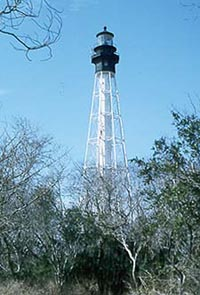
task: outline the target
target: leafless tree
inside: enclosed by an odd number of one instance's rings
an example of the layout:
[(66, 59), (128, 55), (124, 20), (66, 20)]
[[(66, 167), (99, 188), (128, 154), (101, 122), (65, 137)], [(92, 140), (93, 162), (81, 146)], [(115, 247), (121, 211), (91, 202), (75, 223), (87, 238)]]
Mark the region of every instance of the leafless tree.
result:
[(138, 209), (138, 204), (136, 194), (136, 186), (133, 197), (133, 191), (131, 187), (130, 178), (127, 178), (127, 174), (120, 173), (120, 171), (113, 171), (107, 175), (102, 176), (97, 172), (91, 175), (83, 174), (83, 180), (82, 184), (83, 186), (81, 204), (86, 214), (91, 211), (96, 217), (96, 224), (101, 228), (103, 233), (114, 238), (125, 251), (132, 266), (131, 271), (131, 275), (134, 288), (137, 288), (137, 284), (135, 272), (136, 268), (137, 258), (142, 246), (142, 242), (140, 243), (135, 242), (134, 247), (130, 247), (128, 240), (135, 238), (129, 235), (134, 224)]
[(54, 146), (51, 138), (39, 135), (37, 130), (32, 127), (26, 120), (19, 119), (9, 131), (9, 127), (1, 134), (0, 141), (0, 271), (6, 273), (10, 274), (14, 277), (18, 277), (26, 261), (28, 255), (34, 257), (39, 256), (38, 244), (42, 243), (40, 237), (47, 235), (48, 241), (53, 240), (52, 235), (52, 229), (49, 233), (49, 228), (56, 228), (52, 223), (56, 220), (58, 208), (62, 213), (61, 187), (64, 177), (64, 165), (61, 160), (66, 163), (67, 159), (65, 153), (59, 153), (58, 149)]
[(26, 120), (19, 119), (9, 131), (5, 129), (0, 138), (0, 204), (1, 208), (0, 223), (0, 227), (1, 231), (8, 226), (11, 225), (16, 215), (20, 214), (24, 210), (38, 199), (39, 195), (34, 195), (33, 192), (37, 186), (44, 185), (44, 184), (50, 188), (54, 187), (62, 177), (63, 169), (61, 162), (61, 158), (65, 155), (63, 154), (56, 158), (56, 149), (53, 145), (52, 139), (46, 136), (42, 136), (38, 135), (38, 131), (33, 129)]
[(61, 32), (62, 24), (62, 20), (60, 16), (60, 11), (51, 5), (48, 0), (3, 0), (0, 4), (0, 32), (2, 35), (6, 35), (16, 42), (12, 43), (13, 47), (17, 49), (25, 52), (28, 59), (30, 59), (29, 52), (45, 48), (48, 50), (48, 58), (52, 57), (52, 52), (51, 45), (55, 43), (59, 39)]

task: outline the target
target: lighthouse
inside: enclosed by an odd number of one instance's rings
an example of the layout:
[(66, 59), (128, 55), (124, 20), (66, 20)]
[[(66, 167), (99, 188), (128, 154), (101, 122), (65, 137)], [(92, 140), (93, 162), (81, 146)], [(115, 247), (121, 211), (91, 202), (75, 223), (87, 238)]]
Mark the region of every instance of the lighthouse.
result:
[(120, 101), (116, 81), (116, 66), (119, 62), (119, 56), (113, 41), (114, 37), (114, 34), (108, 31), (106, 26), (103, 30), (96, 35), (96, 44), (93, 50), (91, 61), (95, 66), (95, 74), (91, 110), (90, 114), (88, 134), (84, 163), (84, 171), (87, 173), (93, 172), (98, 173), (103, 176), (122, 171), (128, 171), (128, 168), (122, 119), (120, 109)]
[(116, 81), (116, 66), (119, 62), (119, 56), (113, 42), (114, 34), (109, 32), (105, 26), (103, 30), (96, 35), (97, 41), (92, 53), (91, 61), (95, 67), (95, 74), (88, 133), (84, 163), (83, 183), (83, 187), (80, 201), (84, 209), (97, 213), (114, 226), (122, 221), (123, 217), (129, 214), (132, 203), (132, 198), (130, 182), (127, 159), (122, 119), (120, 109), (120, 101)]

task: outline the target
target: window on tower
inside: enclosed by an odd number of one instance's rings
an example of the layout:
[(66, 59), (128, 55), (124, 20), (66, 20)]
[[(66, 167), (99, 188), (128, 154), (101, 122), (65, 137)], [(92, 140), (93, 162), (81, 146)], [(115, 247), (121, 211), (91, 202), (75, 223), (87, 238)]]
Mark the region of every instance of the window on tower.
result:
[(108, 33), (105, 33), (98, 36), (98, 45), (111, 45), (112, 47), (113, 43), (113, 37), (112, 35)]

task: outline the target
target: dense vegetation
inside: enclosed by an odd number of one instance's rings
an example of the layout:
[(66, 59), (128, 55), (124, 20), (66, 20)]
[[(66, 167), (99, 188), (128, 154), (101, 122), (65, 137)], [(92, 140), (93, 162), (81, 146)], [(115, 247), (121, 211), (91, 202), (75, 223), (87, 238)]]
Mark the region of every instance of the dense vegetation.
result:
[[(53, 145), (51, 139), (39, 136), (37, 132), (24, 121), (18, 121), (10, 131), (3, 132), (0, 141), (0, 273), (2, 294), (19, 294), (9, 291), (10, 285), (22, 290), (20, 294), (31, 294), (30, 288), (34, 289), (33, 294), (37, 294), (34, 288), (43, 289), (38, 294), (99, 294), (103, 295), (142, 294), (199, 294), (200, 284), (200, 131), (200, 120), (196, 114), (189, 115), (173, 112), (173, 123), (177, 131), (177, 136), (172, 139), (161, 138), (154, 143), (152, 156), (148, 159), (133, 159), (130, 164), (134, 181), (133, 194), (127, 196), (131, 201), (117, 209), (114, 202), (119, 200), (122, 189), (117, 189), (103, 179), (93, 181), (89, 178), (91, 189), (86, 191), (88, 199), (95, 200), (92, 206), (85, 206), (84, 202), (76, 202), (71, 206), (66, 206), (64, 201), (69, 193), (74, 200), (84, 191), (74, 188), (82, 186), (82, 180), (76, 175), (67, 180), (65, 167), (62, 165), (68, 161)], [(101, 202), (110, 205), (108, 211), (101, 206)], [(27, 292), (22, 291), (25, 283)]]

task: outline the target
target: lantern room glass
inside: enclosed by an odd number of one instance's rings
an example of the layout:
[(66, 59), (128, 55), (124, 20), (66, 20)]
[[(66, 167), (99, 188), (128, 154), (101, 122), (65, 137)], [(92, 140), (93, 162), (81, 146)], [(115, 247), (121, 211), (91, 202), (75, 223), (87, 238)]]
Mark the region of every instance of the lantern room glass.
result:
[(112, 46), (113, 44), (113, 35), (108, 33), (102, 33), (104, 34), (100, 34), (97, 39), (98, 45), (108, 45)]

